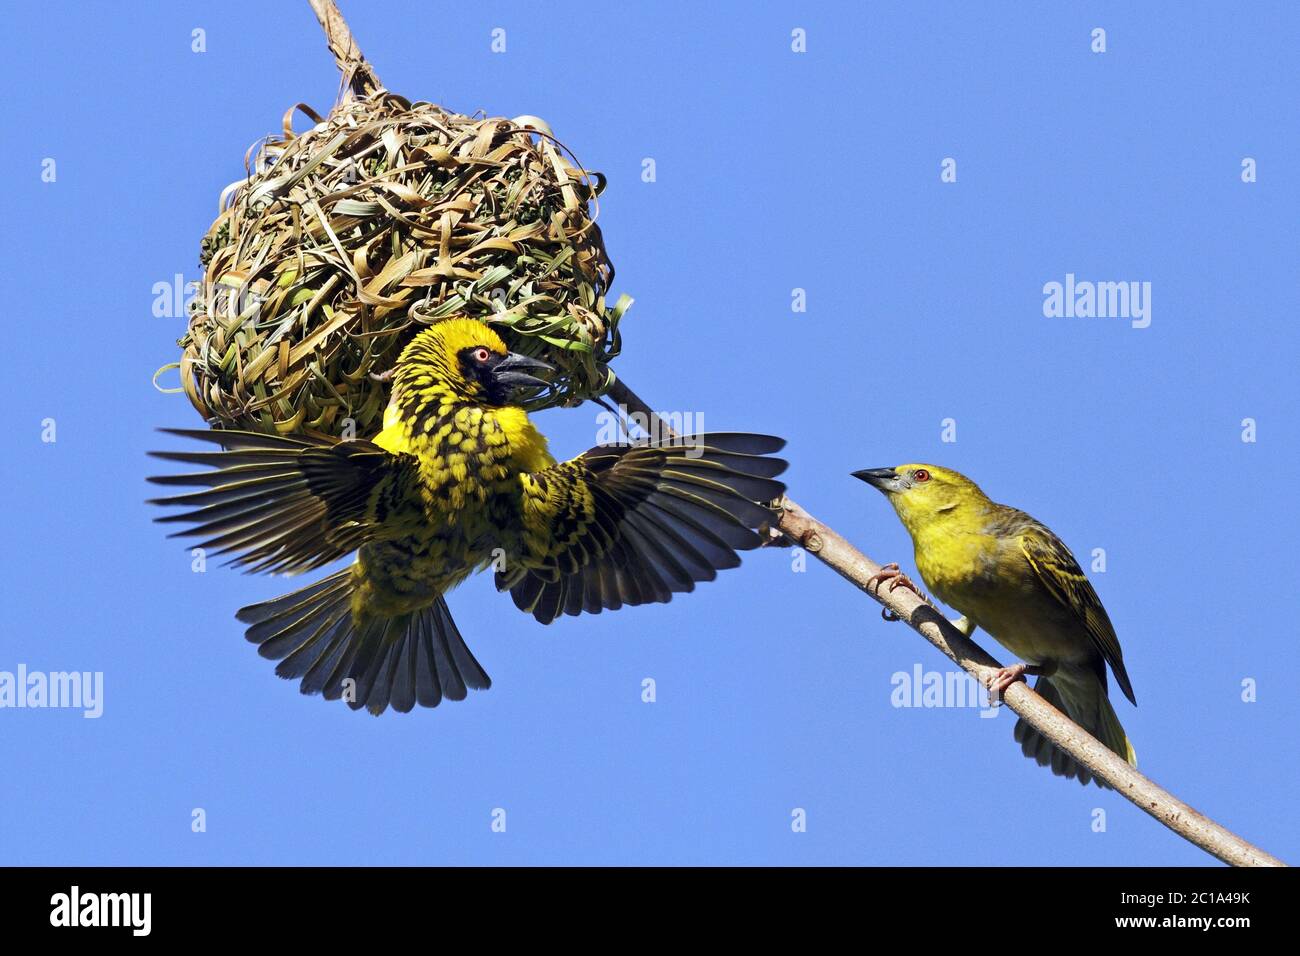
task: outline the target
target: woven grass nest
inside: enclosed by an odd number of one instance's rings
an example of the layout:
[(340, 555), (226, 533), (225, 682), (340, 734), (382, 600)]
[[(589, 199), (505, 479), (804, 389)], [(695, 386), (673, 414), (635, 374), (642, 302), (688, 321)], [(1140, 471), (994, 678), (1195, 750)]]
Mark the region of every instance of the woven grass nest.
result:
[[(390, 387), (382, 378), (409, 339), (425, 325), (456, 315), (480, 316), (500, 332), (511, 348), (554, 364), (553, 386), (530, 402), (533, 409), (598, 397), (614, 380), (606, 365), (619, 351), (618, 321), (631, 300), (605, 301), (614, 273), (593, 215), (604, 177), (581, 168), (540, 119), (468, 117), (382, 90), (341, 101), (324, 119), (301, 103), (285, 115), (282, 135), (265, 139), (245, 160), (249, 176), (224, 190), (220, 214), (202, 241), (203, 287), (193, 302), (180, 365), (182, 388), (209, 424), (283, 434), (339, 435), (351, 422), (354, 436), (367, 437), (380, 429)], [(299, 109), (316, 124), (296, 135), (290, 122)]]

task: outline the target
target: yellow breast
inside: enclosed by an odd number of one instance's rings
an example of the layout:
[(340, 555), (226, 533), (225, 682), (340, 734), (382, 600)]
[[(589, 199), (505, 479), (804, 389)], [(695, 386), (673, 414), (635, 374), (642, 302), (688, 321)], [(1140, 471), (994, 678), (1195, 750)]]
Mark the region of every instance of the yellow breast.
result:
[(506, 438), (517, 470), (527, 472), (537, 472), (555, 463), (553, 457), (549, 454), (547, 440), (534, 426), (523, 409), (515, 407), (507, 407), (494, 410), (494, 415)]
[(914, 538), (916, 564), (925, 584), (941, 600), (965, 614), (971, 613), (967, 606), (989, 589), (985, 571), (994, 555), (997, 544), (995, 539), (983, 534), (945, 532), (919, 535)]
[(1067, 629), (1062, 627), (1060, 611), (1037, 581), (1014, 539), (1001, 540), (991, 534), (949, 533), (917, 545), (916, 561), (923, 580), (937, 598), (966, 617), (1021, 659), (1031, 663), (1074, 660), (1086, 651), (1086, 641), (1081, 642)]

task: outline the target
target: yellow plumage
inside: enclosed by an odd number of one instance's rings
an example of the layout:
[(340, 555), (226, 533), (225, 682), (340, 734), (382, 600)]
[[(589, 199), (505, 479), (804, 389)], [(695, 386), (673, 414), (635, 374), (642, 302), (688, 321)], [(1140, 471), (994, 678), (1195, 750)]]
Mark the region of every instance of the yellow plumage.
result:
[[(1034, 689), (1135, 767), (1137, 757), (1107, 697), (1107, 664), (1127, 697), (1136, 704), (1116, 634), (1101, 602), (1071, 552), (1055, 534), (1022, 511), (991, 501), (973, 481), (954, 471), (927, 464), (907, 464), (893, 468), (866, 470), (854, 474), (884, 492), (913, 540), (917, 570), (932, 593), (964, 616), (960, 625), (968, 634), (981, 627), (1020, 659), (1041, 672)], [(1058, 774), (1089, 782), (1091, 775), (1021, 720), (1014, 730), (1024, 752)]]
[(151, 478), (161, 484), (197, 485), (209, 489), (155, 501), (192, 509), (163, 519), (196, 525), (180, 534), (208, 536), (201, 546), (235, 555), (233, 563), (258, 571), (299, 574), (356, 552), (352, 566), (301, 590), (238, 612), (262, 655), (280, 661), (277, 674), (301, 680), (301, 689), (381, 713), (390, 703), (399, 711), (465, 697), (467, 689), (491, 684), (453, 623), (443, 596), (472, 573), (493, 566), (498, 587), (544, 624), (560, 616), (667, 600), (739, 562), (735, 552), (760, 544), (754, 529), (771, 516), (764, 503), (780, 496), (783, 461), (769, 456), (784, 443), (768, 436), (737, 434), (694, 435), (677, 443), (651, 442), (600, 447), (559, 465), (517, 401), (517, 392), (546, 384), (528, 373), (547, 366), (508, 351), (499, 336), (479, 320), (453, 318), (415, 335), (394, 368), (392, 400), (375, 440), (339, 442), (235, 432), (176, 431), (172, 433), (221, 444), (224, 452), (155, 452), (163, 459), (213, 466), (215, 471)]

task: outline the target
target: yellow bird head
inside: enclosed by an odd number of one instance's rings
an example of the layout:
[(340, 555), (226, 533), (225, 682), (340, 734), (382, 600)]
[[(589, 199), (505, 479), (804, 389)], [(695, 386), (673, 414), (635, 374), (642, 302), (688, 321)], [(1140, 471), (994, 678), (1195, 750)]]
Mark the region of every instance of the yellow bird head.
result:
[(483, 321), (470, 318), (455, 318), (436, 323), (417, 334), (401, 353), (395, 371), (395, 390), (414, 400), (430, 400), (450, 393), (452, 398), (469, 403), (498, 407), (511, 404), (520, 389), (544, 387), (548, 384), (528, 371), (551, 371), (553, 367), (537, 359), (509, 351), (501, 337)]
[(853, 476), (865, 481), (885, 494), (908, 530), (913, 533), (925, 526), (940, 521), (958, 521), (979, 516), (991, 505), (990, 500), (972, 480), (955, 471), (930, 464), (912, 463), (890, 468), (865, 469), (853, 472)]

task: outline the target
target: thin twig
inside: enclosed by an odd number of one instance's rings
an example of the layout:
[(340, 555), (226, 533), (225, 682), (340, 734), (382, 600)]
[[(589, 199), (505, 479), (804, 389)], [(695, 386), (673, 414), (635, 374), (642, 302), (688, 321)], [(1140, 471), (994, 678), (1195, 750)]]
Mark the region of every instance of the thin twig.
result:
[[(1228, 864), (1236, 866), (1285, 866), (1282, 861), (1248, 842), (1186, 804), (1129, 765), (1022, 682), (1016, 682), (1003, 693), (1002, 701), (1043, 735), (1127, 799), (1180, 836)], [(882, 567), (860, 552), (844, 538), (787, 497), (780, 502), (778, 529), (793, 543), (805, 549), (918, 632), (937, 649), (986, 687), (1001, 665), (985, 651), (955, 628), (939, 611), (906, 588), (868, 587), (868, 582)], [(613, 401), (645, 416), (660, 429), (659, 434), (671, 434), (671, 430), (653, 410), (620, 380), (608, 392)]]

